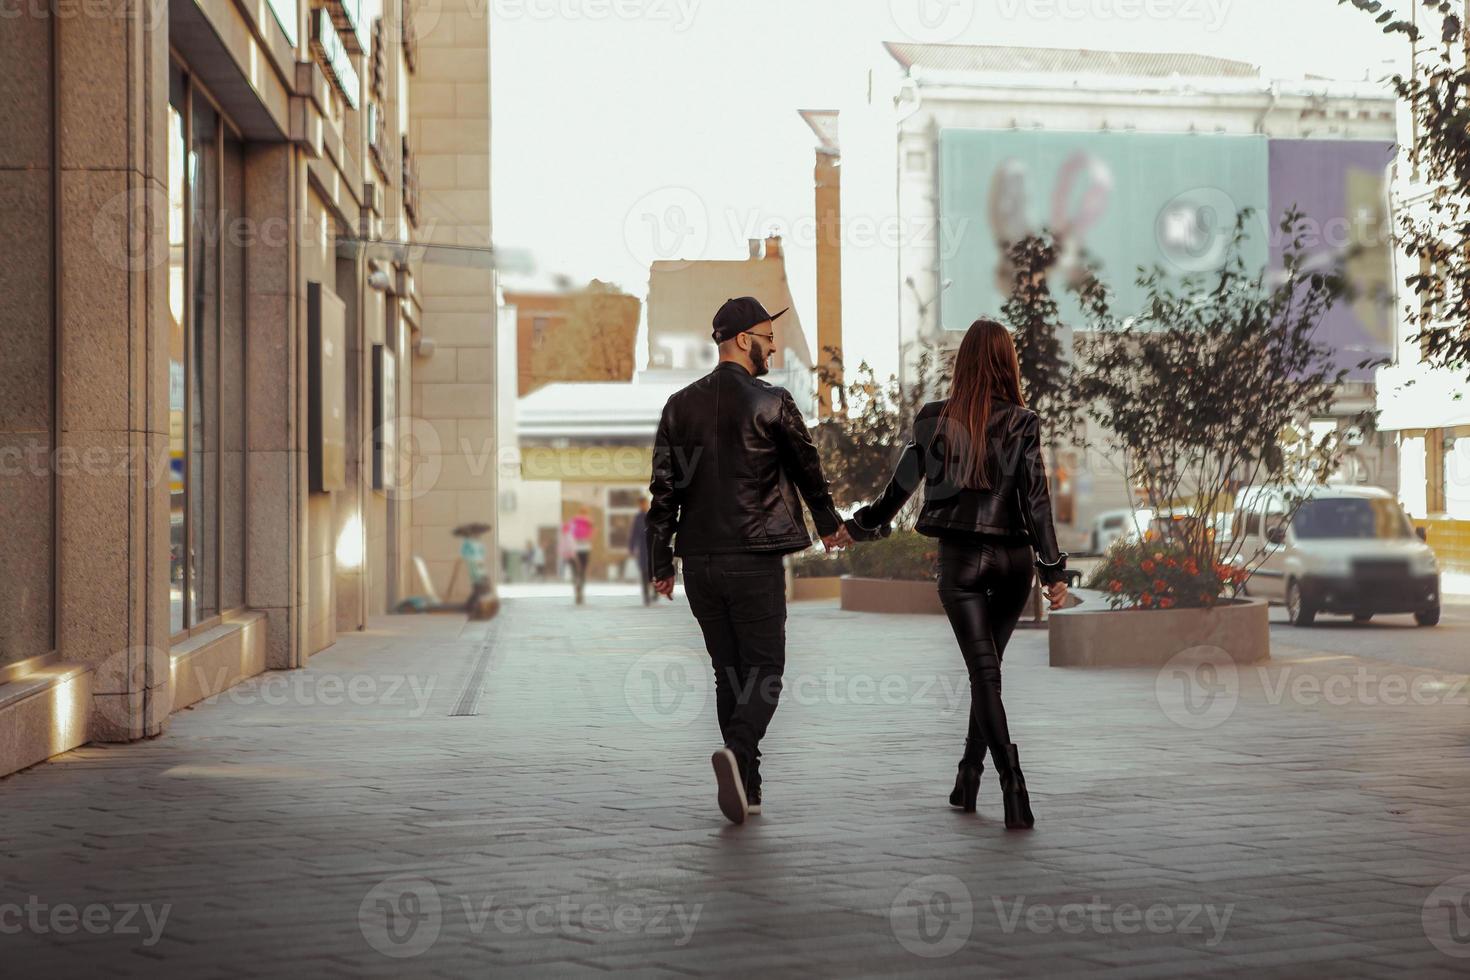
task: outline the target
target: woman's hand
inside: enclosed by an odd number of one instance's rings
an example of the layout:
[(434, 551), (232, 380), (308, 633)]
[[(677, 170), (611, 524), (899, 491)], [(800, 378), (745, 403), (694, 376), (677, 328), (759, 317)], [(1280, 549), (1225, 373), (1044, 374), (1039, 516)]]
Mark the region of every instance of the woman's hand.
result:
[(852, 546), (854, 541), (846, 525), (844, 524), (839, 526), (838, 530), (832, 534), (822, 539), (827, 552), (838, 550)]
[(1068, 594), (1068, 587), (1065, 581), (1059, 581), (1046, 586), (1043, 591), (1049, 602), (1049, 608), (1054, 610), (1061, 608)]

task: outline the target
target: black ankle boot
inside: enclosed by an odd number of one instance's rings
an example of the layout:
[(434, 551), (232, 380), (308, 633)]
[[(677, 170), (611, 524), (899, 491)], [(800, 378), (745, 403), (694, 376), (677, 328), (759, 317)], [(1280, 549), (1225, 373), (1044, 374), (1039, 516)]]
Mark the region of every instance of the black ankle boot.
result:
[(997, 772), (1003, 794), (1004, 818), (1007, 829), (1031, 829), (1034, 825), (1034, 819), (1029, 802), (1029, 798), (1022, 771), (1019, 765), (1017, 747), (1012, 744), (1007, 746), (1004, 763), (997, 759)]
[(976, 747), (967, 736), (964, 755), (959, 764), (955, 786), (949, 798), (949, 803), (953, 806), (961, 808), (966, 812), (975, 812), (979, 781), (984, 769), (983, 763), (984, 745)]
[(959, 766), (955, 786), (949, 797), (950, 805), (961, 808), (965, 812), (975, 812), (979, 785), (984, 764), (962, 762)]

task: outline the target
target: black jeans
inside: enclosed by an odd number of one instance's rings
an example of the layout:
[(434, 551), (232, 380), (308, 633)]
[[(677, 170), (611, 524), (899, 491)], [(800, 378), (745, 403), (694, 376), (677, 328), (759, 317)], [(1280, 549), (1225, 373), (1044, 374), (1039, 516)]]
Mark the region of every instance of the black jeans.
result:
[(1003, 761), (1010, 738), (1001, 692), (1001, 659), (1032, 589), (1033, 553), (1028, 544), (1010, 539), (940, 539), (938, 591), (967, 666), (972, 696), (964, 762), (977, 764), (983, 761), (987, 746), (995, 759)]
[(684, 582), (691, 609), (701, 627), (715, 674), (717, 716), (724, 743), (735, 752), (748, 786), (758, 787), (759, 744), (774, 714), (782, 688), (785, 659), (786, 588), (781, 557), (778, 553), (749, 552), (683, 557)]

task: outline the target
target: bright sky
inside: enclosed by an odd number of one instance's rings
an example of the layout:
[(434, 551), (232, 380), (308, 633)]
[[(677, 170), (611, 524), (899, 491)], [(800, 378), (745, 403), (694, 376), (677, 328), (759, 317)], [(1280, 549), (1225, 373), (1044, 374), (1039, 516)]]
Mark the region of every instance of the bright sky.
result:
[[(1385, 38), (1368, 17), (1333, 0), (487, 0), (492, 20), (492, 192), (496, 244), (530, 251), (541, 274), (566, 273), (579, 282), (596, 276), (644, 297), (650, 258), (742, 258), (747, 240), (782, 225), (788, 230), (787, 270), (806, 331), (815, 333), (815, 253), (799, 231), (813, 214), (812, 168), (815, 139), (796, 111), (803, 108), (857, 109), (866, 102), (868, 69), (895, 70), (881, 43), (887, 39), (1210, 54), (1258, 63), (1268, 77), (1381, 78), (1407, 51), (1402, 38)], [(891, 367), (896, 325), (872, 322), (845, 294), (844, 323), (850, 362), (864, 356)], [(863, 200), (851, 185), (844, 186), (845, 220), (868, 209), (877, 221), (893, 208), (892, 164), (848, 160), (846, 171), (870, 170), (882, 180)], [(888, 295), (898, 288), (895, 276), (872, 286)], [(649, 220), (664, 224), (655, 239)]]

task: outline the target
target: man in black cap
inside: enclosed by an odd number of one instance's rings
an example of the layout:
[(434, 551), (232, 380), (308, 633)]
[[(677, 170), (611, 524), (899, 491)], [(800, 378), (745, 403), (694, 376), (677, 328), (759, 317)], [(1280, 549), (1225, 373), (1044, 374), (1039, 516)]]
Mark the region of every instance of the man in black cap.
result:
[(727, 300), (714, 317), (713, 339), (719, 344), (719, 364), (708, 375), (671, 396), (664, 409), (655, 442), (647, 536), (655, 591), (671, 600), (675, 582), (674, 557), (681, 557), (689, 604), (702, 629), (715, 673), (717, 716), (725, 745), (712, 756), (721, 811), (735, 824), (760, 811), (759, 744), (774, 713), (781, 690), (785, 659), (785, 588), (782, 556), (811, 546), (802, 514), (803, 498), (828, 550), (836, 546), (841, 526), (815, 446), (791, 394), (760, 380), (775, 352), (774, 318), (753, 296)]

